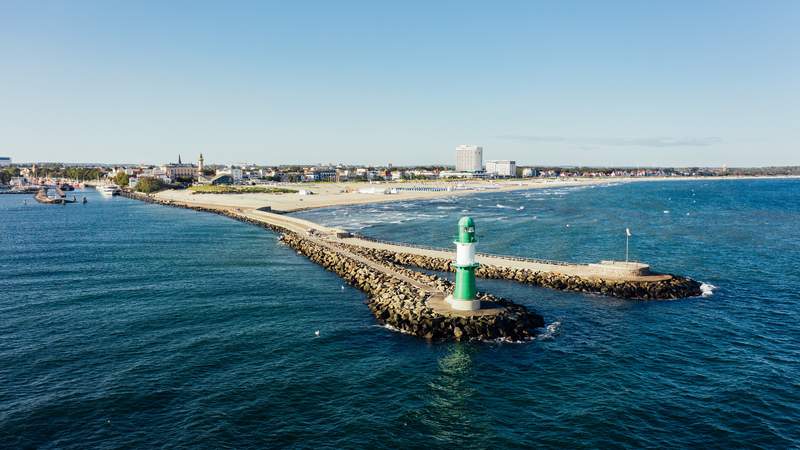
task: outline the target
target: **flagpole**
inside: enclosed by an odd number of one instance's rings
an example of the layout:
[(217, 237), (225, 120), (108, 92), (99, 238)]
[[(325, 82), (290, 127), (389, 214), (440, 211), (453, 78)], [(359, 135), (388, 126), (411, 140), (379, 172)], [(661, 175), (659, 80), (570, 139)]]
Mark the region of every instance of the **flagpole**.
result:
[(626, 250), (625, 255), (626, 253), (626, 260), (625, 258), (626, 264), (629, 260), (629, 239), (631, 235), (630, 229), (626, 227), (625, 231), (626, 237)]

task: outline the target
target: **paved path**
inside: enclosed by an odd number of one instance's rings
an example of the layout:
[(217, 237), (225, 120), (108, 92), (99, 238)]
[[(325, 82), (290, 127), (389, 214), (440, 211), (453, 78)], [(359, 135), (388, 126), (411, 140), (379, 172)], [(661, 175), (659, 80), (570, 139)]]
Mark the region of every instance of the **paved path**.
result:
[[(589, 278), (598, 278), (643, 281), (655, 281), (672, 278), (668, 275), (652, 274), (643, 275), (635, 273), (637, 266), (630, 270), (621, 262), (613, 265), (595, 264), (573, 264), (557, 262), (548, 262), (493, 255), (479, 255), (475, 258), (479, 264), (544, 272), (553, 272)], [(239, 212), (249, 218), (270, 223), (287, 228), (293, 231), (307, 234), (311, 230), (328, 241), (359, 246), (369, 248), (453, 260), (456, 252), (412, 246), (414, 245), (377, 242), (356, 237), (342, 238), (336, 237), (336, 233), (341, 231), (334, 228), (327, 227), (302, 219), (289, 216), (253, 210)]]
[[(226, 211), (257, 221), (280, 227), (315, 238), (315, 242), (337, 243), (361, 246), (362, 247), (453, 260), (456, 252), (395, 243), (379, 242), (357, 237), (337, 237), (343, 230), (324, 226), (313, 222), (295, 217), (252, 209), (245, 209), (222, 207), (218, 205), (199, 202), (191, 202), (186, 205)], [(524, 269), (533, 271), (557, 273), (586, 278), (594, 278), (629, 281), (656, 281), (670, 279), (670, 275), (642, 273), (642, 264), (618, 262), (610, 263), (606, 262), (591, 264), (576, 264), (563, 262), (545, 261), (497, 255), (483, 255), (476, 256), (478, 264), (517, 269)], [(360, 256), (349, 252), (352, 257)]]
[(467, 317), (495, 315), (505, 311), (504, 307), (491, 302), (482, 302), (481, 309), (473, 311), (462, 311), (454, 310), (445, 300), (445, 294), (435, 286), (410, 277), (396, 270), (390, 266), (360, 255), (338, 245), (321, 236), (305, 236), (308, 240), (327, 249), (328, 250), (357, 261), (376, 271), (380, 272), (411, 285), (428, 295), (427, 305), (440, 315), (449, 316)]

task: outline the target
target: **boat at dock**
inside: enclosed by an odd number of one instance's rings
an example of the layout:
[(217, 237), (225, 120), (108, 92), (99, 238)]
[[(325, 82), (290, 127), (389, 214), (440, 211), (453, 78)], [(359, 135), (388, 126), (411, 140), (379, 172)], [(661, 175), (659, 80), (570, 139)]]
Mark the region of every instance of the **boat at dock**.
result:
[(120, 190), (118, 186), (113, 184), (109, 185), (102, 185), (96, 186), (96, 189), (101, 195), (110, 197), (115, 196), (120, 194)]

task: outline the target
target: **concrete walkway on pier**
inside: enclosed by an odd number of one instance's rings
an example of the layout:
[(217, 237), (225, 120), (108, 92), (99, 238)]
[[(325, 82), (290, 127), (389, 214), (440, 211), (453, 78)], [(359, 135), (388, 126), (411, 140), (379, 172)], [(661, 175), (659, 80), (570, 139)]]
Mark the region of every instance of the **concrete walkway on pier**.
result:
[[(470, 317), (495, 315), (505, 311), (505, 308), (490, 302), (483, 302), (481, 309), (473, 311), (458, 311), (451, 308), (445, 301), (445, 293), (434, 286), (408, 276), (399, 272), (390, 266), (360, 255), (338, 245), (325, 236), (317, 234), (304, 236), (304, 238), (324, 248), (329, 251), (359, 262), (373, 270), (377, 271), (413, 286), (428, 295), (427, 305), (437, 313), (444, 316)], [(242, 216), (257, 220), (256, 217), (263, 217), (267, 214), (273, 225), (283, 226), (288, 229), (295, 231), (299, 231), (307, 225), (314, 223), (305, 221), (297, 222), (290, 220), (280, 221), (287, 217), (258, 211), (256, 215), (251, 211), (246, 212), (234, 211)]]
[[(199, 201), (162, 200), (172, 204), (216, 210), (238, 215), (251, 220), (282, 228), (311, 237), (317, 242), (322, 242), (354, 245), (368, 248), (451, 260), (455, 260), (455, 252), (441, 249), (428, 248), (402, 243), (379, 242), (357, 237), (339, 237), (346, 231), (325, 226), (303, 219), (287, 215), (246, 208), (240, 208)], [(650, 282), (672, 279), (671, 275), (663, 274), (650, 274), (648, 264), (634, 262), (602, 261), (597, 263), (585, 264), (539, 260), (509, 256), (481, 254), (476, 257), (477, 262), (483, 265), (548, 273), (554, 273), (591, 279), (599, 279), (617, 281), (641, 281)]]
[[(671, 275), (652, 274), (648, 272), (649, 266), (639, 263), (611, 262), (605, 261), (593, 264), (577, 264), (540, 261), (494, 255), (480, 255), (476, 257), (478, 264), (543, 272), (550, 272), (582, 277), (629, 281), (656, 281), (670, 279)], [(343, 230), (323, 226), (310, 221), (290, 216), (255, 210), (244, 210), (234, 209), (230, 211), (251, 219), (286, 228), (294, 232), (317, 236), (318, 240), (359, 246), (367, 248), (453, 260), (456, 252), (419, 247), (408, 244), (377, 242), (356, 237), (337, 237)]]

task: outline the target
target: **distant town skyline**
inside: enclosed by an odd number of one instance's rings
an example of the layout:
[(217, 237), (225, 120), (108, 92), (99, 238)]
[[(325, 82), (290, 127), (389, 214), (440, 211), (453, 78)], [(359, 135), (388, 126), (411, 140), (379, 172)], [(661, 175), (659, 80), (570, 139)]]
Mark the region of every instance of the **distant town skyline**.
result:
[(371, 165), (453, 165), (456, 145), (481, 145), (484, 160), (515, 160), (518, 165), (662, 167), (774, 166), (800, 164), (800, 131), (794, 122), (800, 115), (800, 42), (796, 37), (800, 3), (792, 1), (746, 2), (582, 2), (426, 3), (379, 4), (366, 2), (245, 2), (233, 4), (158, 2), (63, 2), (9, 1), (0, 6), (0, 50), (5, 56), (0, 78), (0, 154), (19, 162), (44, 161), (159, 164), (176, 160), (179, 152), (187, 162), (204, 153), (209, 163), (312, 164), (328, 162)]

